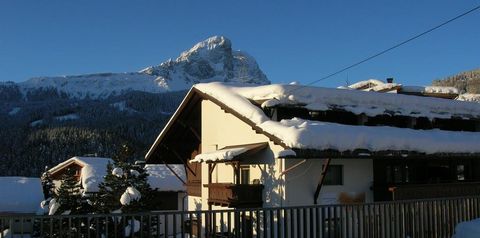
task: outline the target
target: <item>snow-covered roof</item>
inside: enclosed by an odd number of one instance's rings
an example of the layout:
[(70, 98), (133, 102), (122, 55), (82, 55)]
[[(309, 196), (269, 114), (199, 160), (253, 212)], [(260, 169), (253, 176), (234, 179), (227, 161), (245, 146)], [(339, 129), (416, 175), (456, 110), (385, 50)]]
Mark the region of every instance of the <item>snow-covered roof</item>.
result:
[(480, 153), (480, 133), (472, 132), (443, 131), (438, 129), (428, 130), (419, 130), (382, 126), (356, 126), (305, 120), (297, 118), (280, 121), (281, 126), (276, 125), (266, 129), (281, 139), (288, 145), (293, 148), (306, 148), (320, 150), (326, 150), (331, 149), (339, 151), (351, 151), (357, 149), (365, 149), (371, 151), (414, 151), (428, 154), (443, 153)]
[(348, 88), (355, 89), (359, 89), (370, 88), (371, 86), (375, 86), (384, 84), (385, 83), (381, 81), (376, 79), (370, 79), (366, 80), (360, 81), (359, 82), (349, 85)]
[(36, 213), (40, 207), (40, 203), (44, 198), (40, 178), (16, 177), (0, 177), (0, 213)]
[[(91, 157), (74, 157), (61, 163), (49, 170), (52, 174), (60, 170), (73, 163), (76, 163), (82, 166), (81, 177), (81, 182), (84, 189), (83, 192), (89, 193), (94, 192), (98, 192), (98, 185), (105, 180), (104, 179), (105, 175), (107, 175), (107, 171), (106, 171), (108, 163), (113, 164), (113, 160), (109, 158)], [(159, 165), (147, 164), (145, 167), (146, 172), (149, 174), (148, 181), (151, 187), (159, 189), (159, 191), (184, 191), (185, 189), (182, 182), (164, 165)], [(187, 180), (183, 163), (182, 165), (169, 165), (184, 181)]]
[(48, 170), (52, 173), (54, 173), (60, 170), (73, 163), (76, 163), (82, 166), (81, 174), (81, 178), (80, 178), (84, 193), (98, 192), (98, 186), (103, 180), (107, 172), (106, 170), (108, 163), (114, 163), (110, 158), (92, 157), (74, 157), (67, 160)]
[(401, 91), (406, 92), (417, 93), (421, 93), (450, 94), (459, 94), (459, 93), (458, 89), (454, 87), (438, 86), (402, 86)]
[(461, 101), (476, 102), (476, 103), (480, 102), (480, 94), (462, 94), (460, 95), (455, 99)]
[(433, 130), (417, 130), (401, 128), (384, 127), (353, 126), (304, 120), (295, 118), (278, 122), (271, 119), (257, 106), (251, 101), (262, 102), (262, 107), (271, 107), (279, 105), (299, 105), (312, 110), (326, 110), (332, 108), (340, 108), (358, 114), (364, 113), (370, 116), (380, 115), (384, 114), (434, 118), (448, 118), (460, 116), (466, 118), (480, 118), (480, 105), (476, 103), (462, 102), (437, 98), (422, 97), (403, 95), (335, 89), (294, 85), (238, 86), (229, 85), (221, 83), (207, 83), (193, 86), (199, 91), (221, 102), (245, 120), (250, 122), (259, 128), (261, 132), (269, 134), (282, 141), (284, 145), (290, 148), (319, 150), (324, 149), (335, 149), (341, 151), (360, 149), (367, 149), (372, 151), (393, 150), (401, 150), (423, 152), (428, 154), (435, 153), (480, 153), (480, 133)]
[[(186, 189), (182, 181), (178, 178), (176, 176), (166, 165), (162, 164), (146, 164), (145, 167), (146, 172), (149, 174), (148, 181), (150, 185), (153, 189), (157, 189), (160, 191), (185, 191)], [(185, 169), (183, 164), (169, 164), (169, 167), (172, 168), (179, 177), (184, 181), (186, 181), (186, 176)]]
[(267, 147), (269, 145), (266, 143), (254, 143), (250, 144), (238, 145), (228, 146), (223, 148), (219, 150), (200, 154), (196, 155), (190, 162), (205, 162), (226, 161), (230, 161), (236, 159), (241, 159), (237, 157), (244, 156), (251, 156), (255, 153)]
[(206, 153), (199, 154), (195, 156), (196, 157), (189, 162), (197, 162), (218, 161), (223, 161), (232, 160), (234, 157), (239, 155), (249, 150), (245, 147), (236, 147), (238, 148), (233, 148), (221, 149), (219, 150)]

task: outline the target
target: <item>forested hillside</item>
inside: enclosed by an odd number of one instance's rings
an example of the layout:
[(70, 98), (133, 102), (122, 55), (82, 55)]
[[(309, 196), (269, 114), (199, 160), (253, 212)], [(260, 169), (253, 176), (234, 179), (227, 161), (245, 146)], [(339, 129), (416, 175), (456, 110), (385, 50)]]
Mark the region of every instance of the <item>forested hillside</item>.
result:
[(182, 99), (186, 91), (158, 94), (133, 91), (120, 96), (115, 96), (100, 100), (79, 99), (71, 99), (53, 90), (34, 90), (23, 99), (18, 89), (11, 85), (0, 85), (0, 134), (0, 176), (14, 175), (29, 176), (39, 176), (45, 167), (54, 165), (76, 155), (95, 154), (99, 156), (111, 157), (122, 144), (128, 144), (136, 150), (135, 159), (142, 159), (151, 144)]
[(455, 87), (460, 90), (461, 93), (467, 93), (480, 94), (480, 69), (476, 69), (469, 71), (460, 73), (456, 75), (448, 77), (444, 79), (436, 80), (432, 81), (434, 86), (451, 86)]

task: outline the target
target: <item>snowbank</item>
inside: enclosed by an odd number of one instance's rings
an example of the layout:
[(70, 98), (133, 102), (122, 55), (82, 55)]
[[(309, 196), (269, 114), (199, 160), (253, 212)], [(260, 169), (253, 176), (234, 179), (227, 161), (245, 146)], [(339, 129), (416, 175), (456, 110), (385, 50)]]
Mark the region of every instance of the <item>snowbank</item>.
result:
[(455, 228), (455, 232), (452, 238), (478, 238), (480, 235), (480, 219), (477, 219), (473, 220), (459, 223)]
[[(148, 174), (148, 182), (152, 189), (157, 189), (160, 191), (186, 191), (185, 186), (182, 181), (175, 176), (165, 165), (159, 164), (146, 164), (145, 169)], [(182, 178), (183, 181), (186, 181), (186, 177), (185, 168), (183, 164), (169, 164), (170, 168), (172, 168), (178, 176)]]
[(39, 178), (15, 177), (0, 177), (0, 213), (35, 213), (40, 209), (40, 204), (44, 198), (42, 188), (41, 182)]

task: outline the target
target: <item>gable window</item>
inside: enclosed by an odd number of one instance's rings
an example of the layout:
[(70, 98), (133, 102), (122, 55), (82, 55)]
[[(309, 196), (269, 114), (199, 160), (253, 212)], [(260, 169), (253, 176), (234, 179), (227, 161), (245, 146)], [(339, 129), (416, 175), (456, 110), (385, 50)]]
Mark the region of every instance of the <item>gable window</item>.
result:
[(327, 172), (325, 176), (323, 184), (326, 185), (343, 185), (343, 165), (329, 165)]

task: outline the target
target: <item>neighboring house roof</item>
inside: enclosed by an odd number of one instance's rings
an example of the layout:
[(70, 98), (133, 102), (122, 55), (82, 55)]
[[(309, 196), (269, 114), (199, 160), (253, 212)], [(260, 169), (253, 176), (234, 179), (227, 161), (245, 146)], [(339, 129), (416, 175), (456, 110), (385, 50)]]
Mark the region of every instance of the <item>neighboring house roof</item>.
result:
[[(107, 173), (107, 166), (109, 163), (113, 164), (113, 160), (109, 158), (91, 157), (74, 157), (67, 160), (50, 169), (49, 172), (53, 174), (75, 163), (82, 167), (80, 180), (85, 193), (99, 192), (99, 184), (104, 181), (104, 178)], [(148, 164), (149, 168), (145, 168), (149, 174), (148, 181), (153, 189), (157, 188), (161, 191), (170, 191), (169, 188), (176, 188), (171, 191), (184, 191), (184, 188), (179, 189), (178, 183), (183, 184), (172, 172), (164, 168), (165, 165), (159, 165), (154, 168)], [(185, 176), (185, 171), (183, 166), (172, 165), (176, 172), (179, 170), (177, 174)]]
[(375, 79), (367, 79), (369, 80), (360, 81), (346, 87), (342, 87), (339, 89), (352, 89), (365, 91), (382, 92), (386, 92), (395, 91), (400, 88), (401, 88), (401, 84), (393, 83), (385, 83), (379, 80)]
[(39, 210), (41, 201), (44, 199), (40, 178), (16, 177), (0, 177), (0, 214), (5, 213), (35, 213)]
[(305, 120), (297, 118), (274, 121), (265, 114), (262, 108), (282, 106), (291, 106), (300, 107), (315, 111), (321, 111), (333, 109), (339, 109), (358, 114), (364, 113), (369, 116), (386, 115), (397, 115), (413, 117), (426, 117), (432, 119), (439, 118), (448, 119), (457, 117), (480, 120), (480, 105), (476, 103), (462, 102), (446, 99), (371, 92), (291, 85), (241, 86), (234, 86), (223, 83), (196, 84), (190, 91), (146, 155), (147, 161), (163, 139), (165, 135), (189, 100), (196, 94), (215, 103), (227, 112), (232, 114), (248, 124), (258, 133), (264, 134), (271, 140), (287, 149), (351, 151), (361, 149), (372, 151), (394, 150), (399, 151), (414, 151), (428, 154), (437, 153), (480, 153), (480, 133), (468, 132), (434, 130), (416, 130), (403, 128), (356, 126)]
[(440, 86), (401, 86), (403, 87), (399, 88), (398, 93), (404, 94), (417, 95), (426, 96), (437, 97), (441, 98), (454, 99), (459, 95), (459, 91), (458, 89), (454, 87)]
[(459, 95), (456, 99), (456, 100), (463, 101), (474, 102), (479, 103), (480, 101), (480, 94), (463, 94)]
[(148, 181), (152, 189), (156, 189), (159, 191), (186, 191), (185, 185), (183, 183), (177, 176), (178, 175), (183, 181), (186, 181), (186, 175), (185, 168), (183, 164), (171, 164), (167, 165), (177, 174), (176, 176), (166, 165), (162, 164), (146, 164), (144, 168), (149, 175)]
[(92, 157), (74, 157), (65, 161), (50, 169), (49, 171), (52, 175), (58, 172), (72, 164), (77, 164), (82, 167), (80, 180), (83, 188), (84, 193), (98, 192), (98, 186), (102, 181), (107, 172), (106, 169), (108, 164), (114, 162), (110, 158)]

